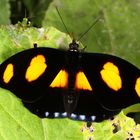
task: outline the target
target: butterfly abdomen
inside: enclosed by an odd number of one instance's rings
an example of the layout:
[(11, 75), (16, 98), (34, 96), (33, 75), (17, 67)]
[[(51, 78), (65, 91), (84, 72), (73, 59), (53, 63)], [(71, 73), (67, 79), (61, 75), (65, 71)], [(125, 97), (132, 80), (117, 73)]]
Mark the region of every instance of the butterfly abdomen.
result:
[(65, 67), (68, 73), (68, 85), (66, 93), (64, 93), (64, 98), (63, 96), (64, 102), (64, 106), (68, 116), (69, 118), (71, 114), (75, 109), (76, 108), (79, 96), (78, 91), (76, 89), (76, 84), (75, 86), (76, 80), (76, 75), (79, 70), (80, 66), (78, 65), (80, 64), (79, 61), (80, 61), (79, 56), (79, 52), (72, 51), (68, 51), (65, 57), (66, 62), (65, 65), (66, 63)]

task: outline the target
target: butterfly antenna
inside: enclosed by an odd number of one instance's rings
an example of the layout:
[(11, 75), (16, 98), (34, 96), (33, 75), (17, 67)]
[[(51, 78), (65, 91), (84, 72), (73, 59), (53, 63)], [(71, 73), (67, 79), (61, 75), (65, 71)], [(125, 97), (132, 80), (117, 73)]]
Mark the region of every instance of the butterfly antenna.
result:
[(64, 25), (65, 29), (69, 35), (70, 35), (70, 34), (66, 26), (60, 13), (56, 5), (55, 7), (57, 12), (61, 20), (63, 25)]
[(85, 30), (85, 32), (79, 37), (78, 41), (80, 41), (84, 36), (84, 35), (88, 33), (91, 28), (95, 26), (98, 21), (100, 20), (102, 15), (100, 16), (89, 26), (87, 30)]

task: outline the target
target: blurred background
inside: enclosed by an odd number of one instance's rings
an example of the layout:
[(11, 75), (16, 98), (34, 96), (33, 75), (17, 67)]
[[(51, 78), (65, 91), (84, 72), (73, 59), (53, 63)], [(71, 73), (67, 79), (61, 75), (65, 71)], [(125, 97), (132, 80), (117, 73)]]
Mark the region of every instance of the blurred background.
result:
[(125, 59), (126, 59), (135, 65), (140, 67), (140, 1), (136, 0), (130, 1), (132, 0), (0, 0), (0, 25), (6, 25), (15, 24), (19, 21), (21, 21), (24, 17), (28, 18), (31, 22), (31, 26), (39, 27), (43, 27), (45, 28), (51, 26), (55, 27), (60, 30), (67, 33), (57, 12), (55, 6), (57, 6), (66, 25), (70, 33), (74, 33), (74, 36), (77, 40), (84, 33), (97, 18), (101, 18), (99, 20), (93, 28), (80, 40), (87, 48), (86, 50), (88, 51), (113, 54)]

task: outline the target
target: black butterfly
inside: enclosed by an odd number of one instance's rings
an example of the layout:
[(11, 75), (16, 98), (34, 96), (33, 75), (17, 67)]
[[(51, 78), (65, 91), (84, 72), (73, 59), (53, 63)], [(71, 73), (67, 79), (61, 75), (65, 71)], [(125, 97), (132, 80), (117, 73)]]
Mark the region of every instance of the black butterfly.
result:
[(0, 86), (7, 89), (11, 91), (17, 96), (22, 99), (25, 106), (32, 112), (40, 117), (56, 118), (57, 117), (68, 117), (72, 119), (88, 121), (101, 121), (107, 119), (120, 112), (121, 109), (136, 103), (140, 103), (140, 70), (133, 65), (126, 61), (118, 57), (106, 54), (94, 53), (87, 53), (79, 51), (77, 42), (73, 41), (69, 46), (69, 50), (67, 51), (56, 49), (42, 47), (29, 49), (16, 54), (8, 59), (0, 65)]

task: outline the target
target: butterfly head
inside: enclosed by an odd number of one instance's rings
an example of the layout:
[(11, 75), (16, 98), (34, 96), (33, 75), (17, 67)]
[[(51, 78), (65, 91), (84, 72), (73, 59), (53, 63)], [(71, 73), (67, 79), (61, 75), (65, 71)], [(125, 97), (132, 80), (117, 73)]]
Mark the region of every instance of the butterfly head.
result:
[(79, 50), (78, 51), (79, 45), (80, 44), (76, 43), (76, 42), (73, 38), (72, 43), (69, 44), (69, 51), (71, 51), (78, 52)]

